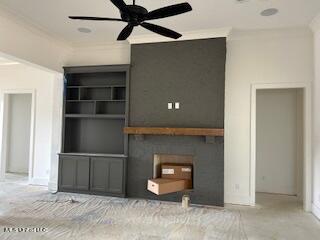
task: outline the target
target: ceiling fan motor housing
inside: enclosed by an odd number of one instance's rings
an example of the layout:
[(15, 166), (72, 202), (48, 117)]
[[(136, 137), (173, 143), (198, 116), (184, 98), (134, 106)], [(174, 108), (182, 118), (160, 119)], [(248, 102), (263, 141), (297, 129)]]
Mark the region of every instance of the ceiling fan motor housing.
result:
[(120, 9), (121, 19), (135, 26), (137, 26), (146, 19), (145, 18), (145, 17), (148, 13), (147, 9), (141, 6), (135, 5), (127, 5), (127, 7), (126, 11), (121, 11)]

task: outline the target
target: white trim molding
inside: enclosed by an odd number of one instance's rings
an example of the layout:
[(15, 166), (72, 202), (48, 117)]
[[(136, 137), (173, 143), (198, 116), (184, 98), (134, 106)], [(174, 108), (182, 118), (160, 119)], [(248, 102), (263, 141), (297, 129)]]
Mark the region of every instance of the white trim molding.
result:
[(238, 205), (251, 206), (255, 206), (251, 204), (251, 200), (250, 196), (246, 195), (240, 195), (225, 193), (225, 197), (224, 202), (226, 204)]
[(58, 190), (58, 183), (56, 181), (52, 182), (54, 181), (49, 181), (48, 184), (48, 190), (53, 193), (57, 192)]
[(31, 178), (33, 179), (29, 180), (29, 184), (31, 185), (42, 186), (48, 186), (48, 184), (49, 180), (45, 178)]
[(312, 212), (320, 221), (320, 207), (316, 206), (318, 205), (313, 204), (312, 207)]
[(312, 98), (311, 83), (269, 83), (265, 84), (251, 84), (251, 121), (250, 154), (250, 205), (254, 206), (256, 199), (256, 133), (256, 93), (258, 89), (303, 89), (304, 126), (303, 132), (304, 136), (304, 165), (303, 194), (303, 198), (304, 210), (308, 212), (312, 211), (312, 181), (313, 177), (312, 166), (312, 111)]
[(224, 27), (226, 28), (206, 29), (202, 30), (185, 32), (180, 32), (183, 36), (177, 40), (168, 38), (158, 35), (154, 34), (138, 35), (129, 37), (128, 41), (131, 44), (153, 43), (160, 42), (184, 41), (187, 40), (203, 39), (214, 38), (225, 37), (227, 38), (231, 32), (232, 28), (230, 27)]
[(314, 32), (319, 31), (320, 31), (320, 14), (318, 14), (312, 21), (310, 24), (310, 27)]

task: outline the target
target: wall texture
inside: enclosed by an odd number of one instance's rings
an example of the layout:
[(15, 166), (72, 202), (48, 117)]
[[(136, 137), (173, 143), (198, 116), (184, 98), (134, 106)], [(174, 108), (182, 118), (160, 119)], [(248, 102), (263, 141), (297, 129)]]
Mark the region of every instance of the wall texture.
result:
[(314, 32), (314, 60), (315, 80), (313, 86), (313, 97), (314, 95), (313, 102), (313, 175), (314, 173), (313, 180), (313, 212), (320, 220), (320, 114), (319, 110), (320, 94), (320, 15), (313, 21), (312, 27)]
[[(155, 126), (178, 127), (218, 127), (223, 128), (224, 124), (224, 98), (225, 72), (226, 42), (225, 38), (164, 43), (140, 44), (132, 46), (131, 55), (130, 111), (130, 126)], [(173, 111), (169, 111), (167, 107), (168, 102), (180, 102), (180, 110)]]
[[(225, 38), (165, 43), (160, 43), (133, 45), (131, 59), (132, 63), (130, 83), (130, 110), (129, 125), (146, 127), (150, 126), (167, 127), (201, 127), (224, 128), (224, 111), (226, 42)], [(192, 203), (216, 205), (222, 206), (224, 202), (224, 152), (223, 139), (218, 138), (215, 143), (206, 144), (204, 137), (192, 137), (148, 136), (141, 142), (132, 136), (129, 138), (128, 185), (127, 189), (129, 197), (156, 199), (174, 201), (181, 201), (181, 193), (174, 193), (159, 197), (147, 191), (147, 180), (153, 177), (153, 154), (185, 154), (194, 156), (194, 190), (190, 194)], [(180, 102), (180, 110), (168, 110), (167, 106), (168, 102)]]

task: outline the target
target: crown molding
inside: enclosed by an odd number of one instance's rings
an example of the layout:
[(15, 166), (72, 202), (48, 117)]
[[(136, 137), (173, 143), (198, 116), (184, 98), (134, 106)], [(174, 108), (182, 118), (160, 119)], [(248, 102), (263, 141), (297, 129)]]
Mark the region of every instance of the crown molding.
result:
[(228, 39), (230, 41), (255, 39), (268, 40), (280, 38), (294, 38), (301, 37), (303, 38), (308, 37), (312, 38), (312, 31), (307, 27), (289, 27), (291, 28), (287, 28), (265, 29), (258, 29), (240, 30), (234, 29), (230, 35)]
[(130, 45), (128, 41), (111, 41), (107, 42), (100, 42), (92, 44), (93, 43), (80, 43), (74, 44), (72, 45), (73, 49), (77, 49), (92, 50), (96, 50), (115, 49), (122, 49), (130, 47)]
[(34, 23), (33, 21), (19, 13), (8, 8), (5, 4), (0, 2), (0, 16), (1, 16), (19, 25), (33, 33), (39, 36), (48, 40), (53, 41), (58, 45), (62, 47), (68, 48), (69, 50), (72, 48), (71, 44), (60, 37), (54, 34), (50, 33), (45, 29), (39, 25)]
[(132, 36), (128, 38), (128, 42), (131, 44), (153, 43), (158, 42), (164, 42), (183, 41), (187, 40), (206, 39), (211, 38), (228, 37), (232, 29), (231, 27), (227, 27), (223, 28), (207, 29), (202, 30), (194, 31), (183, 32), (181, 33), (183, 36), (177, 40), (164, 37), (159, 35), (153, 34), (140, 35)]
[(320, 12), (312, 21), (310, 24), (310, 27), (314, 32), (319, 31), (320, 31)]

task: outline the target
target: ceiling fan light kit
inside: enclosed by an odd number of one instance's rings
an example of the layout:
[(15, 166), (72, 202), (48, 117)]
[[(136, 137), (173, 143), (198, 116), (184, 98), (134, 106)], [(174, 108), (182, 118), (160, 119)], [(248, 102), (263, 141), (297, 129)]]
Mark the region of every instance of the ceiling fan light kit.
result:
[(122, 30), (117, 39), (119, 41), (127, 39), (131, 34), (135, 26), (141, 26), (146, 29), (153, 32), (169, 38), (177, 39), (183, 36), (179, 33), (161, 26), (146, 22), (146, 21), (164, 18), (174, 16), (188, 12), (192, 10), (192, 8), (190, 4), (186, 2), (165, 7), (155, 10), (149, 12), (144, 6), (136, 5), (135, 0), (133, 0), (133, 5), (128, 5), (122, 0), (109, 0), (119, 9), (120, 13), (121, 19), (115, 18), (93, 17), (77, 16), (69, 16), (70, 19), (80, 20), (103, 21), (117, 21), (126, 22), (127, 26)]

